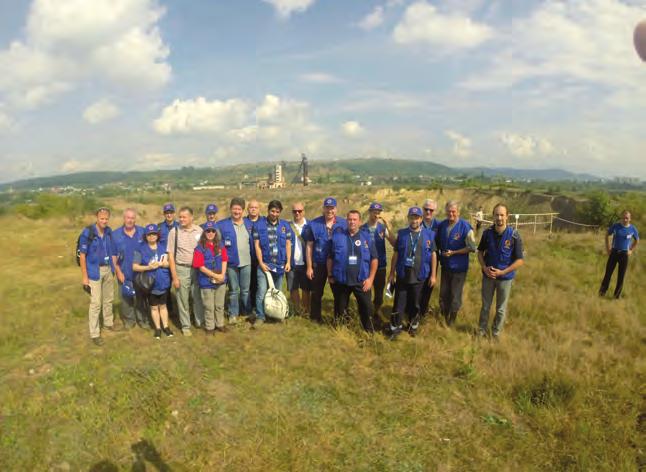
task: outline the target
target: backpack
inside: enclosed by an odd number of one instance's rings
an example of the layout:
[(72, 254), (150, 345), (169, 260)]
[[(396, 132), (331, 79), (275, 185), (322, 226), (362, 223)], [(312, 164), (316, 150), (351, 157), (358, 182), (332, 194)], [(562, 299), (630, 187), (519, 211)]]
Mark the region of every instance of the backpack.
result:
[(145, 271), (143, 272), (137, 272), (134, 277), (134, 287), (136, 292), (146, 296), (150, 295), (153, 287), (155, 283), (155, 275), (149, 271)]
[[(97, 235), (94, 229), (94, 225), (93, 224), (88, 226), (84, 229), (87, 229), (89, 234), (88, 239), (88, 247), (89, 247), (93, 240)], [(77, 239), (76, 248), (76, 262), (79, 267), (80, 265), (80, 240), (83, 233), (83, 230), (79, 235)]]
[(284, 294), (280, 290), (275, 288), (273, 279), (270, 273), (266, 272), (265, 273), (268, 283), (268, 289), (264, 297), (264, 309), (266, 316), (283, 321), (289, 316), (289, 307), (288, 302)]

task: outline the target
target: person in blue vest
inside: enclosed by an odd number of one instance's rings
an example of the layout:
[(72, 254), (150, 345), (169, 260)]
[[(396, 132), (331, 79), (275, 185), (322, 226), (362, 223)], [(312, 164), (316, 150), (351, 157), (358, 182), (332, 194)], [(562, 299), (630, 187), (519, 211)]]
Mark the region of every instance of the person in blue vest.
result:
[[(435, 215), (437, 208), (437, 204), (435, 200), (430, 199), (426, 199), (422, 206), (423, 214), (422, 227), (431, 231), (436, 235), (439, 222)], [(434, 285), (429, 284), (429, 280), (426, 280), (422, 287), (422, 290), (420, 298), (420, 317), (424, 317), (428, 312), (431, 296), (433, 291)]]
[(134, 284), (133, 259), (135, 252), (144, 240), (144, 228), (136, 224), (136, 209), (128, 208), (123, 211), (123, 225), (113, 231), (112, 235), (118, 257), (115, 269), (118, 282), (118, 291), (121, 295), (121, 317), (125, 328), (130, 329), (136, 325), (146, 329), (150, 328), (145, 300), (142, 295), (134, 293)]
[(483, 231), (477, 250), (478, 261), (482, 271), (482, 306), (479, 319), (478, 335), (484, 337), (488, 335), (488, 324), (490, 309), (493, 302), (494, 293), (496, 296), (496, 312), (493, 322), (491, 333), (494, 340), (498, 339), (506, 318), (506, 309), (516, 271), (524, 263), (522, 240), (517, 230), (507, 224), (508, 216), (508, 209), (505, 204), (499, 203), (494, 207), (493, 214), (494, 224)]
[(609, 227), (605, 239), (606, 250), (608, 257), (604, 276), (599, 291), (599, 296), (605, 296), (609, 286), (611, 278), (616, 266), (618, 265), (618, 272), (617, 281), (614, 292), (614, 296), (617, 300), (621, 295), (629, 258), (633, 253), (639, 241), (639, 234), (637, 228), (631, 224), (631, 212), (625, 209), (622, 213), (621, 221), (615, 223)]
[(374, 332), (373, 315), (373, 307), (370, 294), (378, 267), (378, 254), (369, 232), (361, 230), (361, 213), (356, 210), (351, 210), (346, 214), (347, 229), (333, 233), (327, 263), (328, 280), (333, 289), (335, 312), (335, 323), (339, 323), (345, 317), (350, 295), (354, 294), (357, 301), (360, 318), (363, 329), (370, 333)]
[(406, 314), (408, 318), (408, 331), (411, 336), (415, 336), (419, 325), (422, 313), (420, 307), (422, 289), (424, 285), (429, 284), (432, 288), (436, 283), (436, 249), (433, 231), (422, 226), (423, 217), (421, 207), (411, 207), (408, 211), (408, 227), (398, 231), (391, 263), (389, 279), (392, 284), (396, 279), (397, 299), (391, 317), (390, 329), (391, 335), (395, 336), (403, 330), (402, 314)]
[(332, 235), (338, 231), (343, 231), (347, 229), (347, 223), (345, 219), (337, 216), (337, 200), (332, 197), (326, 197), (323, 202), (323, 214), (309, 222), (303, 229), (302, 235), (306, 245), (306, 276), (311, 280), (310, 315), (311, 320), (318, 323), (323, 323), (321, 306), (326, 282), (328, 278), (327, 262)]
[(229, 324), (237, 324), (240, 316), (247, 316), (251, 314), (250, 286), (252, 274), (252, 263), (255, 252), (252, 234), (252, 223), (243, 218), (245, 203), (244, 199), (237, 197), (231, 199), (229, 210), (230, 217), (217, 222), (216, 226), (220, 233), (221, 243), (226, 249), (228, 258), (227, 271), (226, 270), (229, 290), (229, 299), (228, 308)]
[(160, 230), (160, 241), (167, 244), (167, 240), (169, 232), (174, 228), (179, 227), (179, 222), (175, 219), (176, 211), (175, 206), (171, 203), (165, 203), (163, 209), (164, 221), (160, 222), (158, 226)]
[(211, 222), (216, 223), (218, 219), (217, 215), (218, 211), (218, 208), (216, 204), (212, 203), (211, 203), (206, 206), (205, 210), (206, 222), (200, 225), (203, 229), (204, 229), (207, 222)]
[(169, 325), (169, 318), (166, 303), (171, 283), (171, 278), (169, 268), (169, 260), (165, 243), (161, 242), (159, 226), (155, 224), (148, 224), (144, 230), (145, 241), (137, 249), (133, 257), (132, 271), (137, 272), (150, 272), (154, 277), (154, 282), (147, 299), (154, 327), (154, 339), (160, 339), (162, 331), (168, 337), (174, 337)]
[(205, 330), (207, 335), (214, 334), (216, 330), (220, 332), (226, 332), (224, 309), (226, 289), (227, 258), (227, 249), (221, 245), (220, 238), (215, 222), (209, 221), (204, 224), (202, 234), (194, 252), (193, 267), (199, 271), (198, 278), (202, 301), (204, 308)]
[(469, 254), (475, 251), (476, 247), (473, 229), (467, 221), (459, 217), (460, 211), (458, 203), (454, 201), (448, 201), (445, 207), (447, 218), (438, 225), (436, 236), (436, 243), (440, 252), (441, 273), (440, 296), (440, 309), (447, 326), (453, 325), (456, 319), (462, 304), (462, 293), (469, 265)]
[(114, 271), (117, 264), (117, 253), (112, 239), (111, 230), (109, 226), (110, 209), (103, 207), (96, 211), (96, 223), (85, 228), (79, 238), (79, 262), (82, 274), (82, 280), (83, 288), (90, 293), (89, 320), (89, 331), (92, 342), (98, 346), (103, 345), (100, 327), (100, 316), (103, 315), (103, 328), (110, 331), (118, 330), (113, 321)]
[(384, 290), (386, 282), (387, 255), (386, 254), (386, 240), (393, 246), (396, 240), (395, 236), (391, 231), (388, 222), (381, 215), (383, 211), (382, 203), (374, 202), (370, 204), (368, 212), (368, 220), (365, 224), (361, 226), (361, 229), (368, 232), (377, 251), (378, 259), (378, 268), (374, 279), (373, 288), (373, 308), (374, 312), (373, 321), (376, 330), (380, 330), (382, 323), (381, 318), (379, 314), (383, 301)]
[(291, 227), (288, 221), (279, 218), (283, 208), (282, 203), (277, 200), (271, 200), (268, 205), (268, 217), (260, 217), (253, 227), (254, 246), (258, 262), (257, 279), (256, 310), (256, 318), (253, 327), (260, 327), (265, 321), (264, 298), (268, 288), (267, 277), (272, 277), (275, 288), (281, 291), (284, 274), (291, 270), (291, 254), (293, 237)]

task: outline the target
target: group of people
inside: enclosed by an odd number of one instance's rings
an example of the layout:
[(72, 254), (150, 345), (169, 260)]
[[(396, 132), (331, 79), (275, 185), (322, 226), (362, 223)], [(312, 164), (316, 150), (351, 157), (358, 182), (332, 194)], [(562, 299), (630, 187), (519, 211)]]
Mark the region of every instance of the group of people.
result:
[[(334, 321), (341, 324), (346, 318), (350, 295), (356, 297), (361, 325), (368, 333), (385, 328), (393, 338), (405, 330), (414, 336), (424, 315), (428, 312), (431, 294), (440, 276), (439, 303), (442, 322), (449, 326), (455, 323), (462, 305), (462, 294), (469, 266), (470, 253), (475, 252), (482, 274), (482, 302), (477, 333), (498, 338), (505, 322), (506, 308), (516, 271), (523, 263), (523, 243), (518, 231), (508, 224), (508, 207), (501, 202), (493, 208), (493, 225), (481, 232), (479, 244), (470, 222), (460, 217), (460, 205), (453, 200), (445, 204), (446, 219), (436, 219), (437, 203), (429, 199), (420, 206), (407, 209), (407, 227), (394, 231), (382, 216), (383, 205), (375, 201), (370, 205), (366, 223), (358, 210), (351, 210), (343, 217), (337, 214), (337, 200), (331, 196), (322, 201), (322, 214), (310, 220), (306, 219), (304, 203), (293, 203), (291, 220), (282, 219), (283, 205), (279, 200), (269, 201), (266, 216), (261, 216), (259, 203), (236, 197), (229, 202), (229, 217), (218, 219), (218, 205), (208, 204), (205, 210), (206, 221), (200, 225), (195, 224), (193, 210), (185, 205), (177, 211), (171, 202), (163, 206), (164, 220), (158, 224), (136, 225), (136, 210), (129, 208), (123, 212), (123, 225), (113, 231), (109, 228), (110, 209), (100, 207), (96, 214), (96, 223), (85, 228), (79, 238), (79, 260), (85, 290), (90, 294), (89, 323), (90, 337), (95, 344), (102, 345), (100, 315), (106, 330), (154, 327), (154, 337), (174, 336), (169, 324), (169, 313), (176, 313), (183, 336), (192, 336), (192, 327), (204, 329), (207, 334), (227, 331), (227, 325), (235, 325), (245, 318), (257, 329), (265, 322), (264, 296), (270, 286), (281, 289), (285, 278), (293, 312), (309, 316), (312, 321), (322, 324), (322, 301), (326, 284), (330, 285), (334, 300)], [(620, 264), (619, 294), (626, 265), (620, 252), (628, 239), (633, 238), (625, 253), (630, 254), (639, 240), (637, 232), (613, 227), (614, 240), (608, 267)], [(115, 276), (121, 299), (123, 327), (115, 325), (112, 309)], [(386, 321), (380, 316), (385, 294), (393, 298), (393, 307)], [(489, 331), (489, 317), (495, 294), (495, 318)], [(387, 243), (393, 248), (389, 273), (386, 247)], [(600, 291), (605, 294), (609, 280), (608, 270)], [(625, 217), (620, 227), (628, 229)]]

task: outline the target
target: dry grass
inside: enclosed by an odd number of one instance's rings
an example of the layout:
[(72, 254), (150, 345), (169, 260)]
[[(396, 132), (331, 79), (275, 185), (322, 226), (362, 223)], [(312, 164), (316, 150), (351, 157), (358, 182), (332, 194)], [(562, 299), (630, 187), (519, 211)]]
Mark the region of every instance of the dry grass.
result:
[[(447, 330), (428, 319), (417, 338), (402, 336), (395, 342), (363, 336), (355, 325), (339, 330), (311, 325), (306, 319), (293, 319), (283, 325), (268, 325), (258, 332), (243, 328), (212, 340), (200, 335), (153, 341), (151, 334), (140, 330), (108, 335), (103, 349), (92, 348), (87, 338), (87, 302), (72, 255), (80, 224), (63, 221), (12, 221), (3, 216), (0, 243), (7, 253), (0, 270), (0, 375), (0, 460), (3, 470), (76, 470), (99, 466), (126, 469), (145, 463), (169, 466), (173, 470), (597, 470), (634, 470), (646, 464), (644, 387), (646, 328), (643, 257), (639, 254), (631, 261), (623, 300), (599, 299), (596, 294), (605, 261), (599, 235), (526, 236), (528, 264), (521, 270), (513, 290), (507, 325), (501, 343), (478, 342), (472, 335), (479, 311), (479, 276), (474, 268), (469, 275), (464, 307), (456, 329)], [(314, 188), (305, 200), (314, 207), (324, 195)], [(158, 205), (138, 205), (153, 219)], [(400, 193), (379, 196), (394, 205)], [(370, 194), (344, 205), (363, 204)], [(281, 198), (291, 202), (297, 194), (286, 192)], [(184, 199), (198, 206), (198, 196)], [(123, 208), (126, 202), (114, 202), (114, 208)]]

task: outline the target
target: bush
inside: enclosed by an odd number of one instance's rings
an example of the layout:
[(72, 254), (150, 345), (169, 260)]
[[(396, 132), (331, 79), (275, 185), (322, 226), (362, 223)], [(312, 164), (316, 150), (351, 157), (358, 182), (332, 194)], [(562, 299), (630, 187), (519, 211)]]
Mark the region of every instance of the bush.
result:
[(581, 220), (587, 224), (598, 225), (604, 227), (609, 226), (618, 216), (618, 212), (608, 193), (603, 191), (595, 191), (587, 195), (587, 200), (580, 208), (578, 212)]
[(53, 194), (42, 193), (37, 196), (33, 202), (23, 203), (17, 204), (14, 208), (14, 213), (33, 219), (37, 219), (49, 217), (74, 217), (83, 215), (89, 212), (94, 212), (99, 205), (94, 198), (85, 196), (61, 196)]

